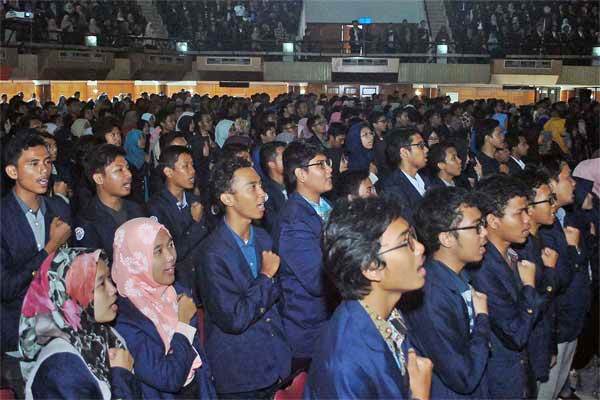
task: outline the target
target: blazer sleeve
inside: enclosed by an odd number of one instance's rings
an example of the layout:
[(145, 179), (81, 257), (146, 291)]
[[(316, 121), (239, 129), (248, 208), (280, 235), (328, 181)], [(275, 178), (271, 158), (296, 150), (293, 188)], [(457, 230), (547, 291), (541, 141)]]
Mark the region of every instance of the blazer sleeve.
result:
[(330, 369), (327, 374), (319, 377), (314, 376), (316, 380), (309, 385), (315, 388), (304, 398), (317, 399), (364, 399), (372, 396), (370, 390), (375, 383), (360, 364), (352, 362), (341, 365), (334, 364), (327, 368)]
[(247, 288), (243, 288), (235, 282), (240, 278), (234, 280), (234, 275), (241, 272), (231, 270), (225, 259), (213, 253), (203, 255), (204, 264), (196, 269), (203, 303), (209, 314), (212, 321), (223, 331), (230, 334), (241, 334), (262, 317), (277, 301), (281, 294), (280, 286), (275, 280), (261, 273), (255, 278)]
[(420, 344), (420, 350), (432, 360), (438, 376), (452, 391), (467, 395), (475, 390), (481, 381), (486, 369), (489, 352), (490, 324), (488, 315), (480, 314), (476, 316), (474, 327), (468, 342), (463, 344), (464, 339), (457, 335), (456, 328), (461, 322), (457, 320), (451, 303), (447, 302), (444, 297), (432, 295), (436, 300), (426, 302), (425, 307), (427, 311), (426, 315), (421, 312), (417, 312), (417, 318), (411, 319), (411, 329), (409, 333), (411, 340), (415, 345)]
[(39, 251), (23, 263), (16, 264), (12, 258), (8, 249), (8, 245), (3, 237), (0, 259), (0, 273), (1, 301), (12, 301), (21, 295), (29, 286), (33, 277), (32, 273), (38, 270), (44, 260), (49, 254), (43, 249)]
[(519, 291), (517, 301), (513, 301), (512, 297), (497, 277), (485, 274), (478, 273), (474, 282), (477, 290), (486, 294), (488, 299), (488, 306), (492, 329), (496, 335), (500, 338), (507, 347), (516, 351), (523, 349), (526, 344), (538, 316), (542, 303), (539, 295), (534, 288), (528, 285), (523, 286)]
[(142, 382), (162, 392), (175, 393), (179, 392), (185, 383), (191, 367), (197, 353), (196, 352), (186, 337), (181, 333), (176, 332), (171, 340), (169, 353), (165, 354), (163, 345), (158, 343), (150, 338), (142, 331), (138, 331), (126, 336), (127, 346), (134, 359), (134, 372), (136, 377)]
[(286, 264), (296, 277), (302, 286), (311, 296), (320, 297), (324, 295), (324, 275), (322, 265), (322, 252), (320, 246), (320, 238), (316, 237), (306, 221), (297, 218), (293, 221), (281, 221), (279, 241), (279, 254), (284, 259)]
[(555, 236), (558, 234), (555, 230), (541, 229), (540, 234), (543, 240), (545, 246), (559, 252), (559, 258), (555, 270), (555, 282), (558, 293), (563, 293), (570, 284), (574, 277), (574, 270), (571, 264), (571, 260), (575, 259), (576, 253), (576, 249), (572, 246), (568, 246), (567, 253), (569, 254), (561, 254), (561, 249)]
[(96, 229), (92, 223), (88, 223), (82, 220), (78, 220), (73, 231), (75, 232), (75, 229), (80, 228), (83, 230), (83, 235), (80, 240), (75, 237), (75, 245), (79, 247), (96, 248), (103, 249), (104, 247), (101, 239)]
[(96, 380), (79, 356), (69, 353), (57, 353), (47, 358), (40, 366), (36, 374), (31, 387), (34, 399), (103, 399), (102, 393)]

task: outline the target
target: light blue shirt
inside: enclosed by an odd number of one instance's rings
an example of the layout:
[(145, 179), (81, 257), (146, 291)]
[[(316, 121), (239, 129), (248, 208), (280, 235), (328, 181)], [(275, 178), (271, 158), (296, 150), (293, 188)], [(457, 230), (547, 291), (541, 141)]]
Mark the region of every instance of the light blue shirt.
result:
[(403, 173), (408, 179), (415, 188), (420, 194), (422, 196), (424, 196), (426, 191), (425, 184), (425, 183), (418, 173), (416, 173), (415, 178), (412, 177), (408, 174), (403, 171), (402, 170)]
[(32, 231), (34, 235), (38, 251), (42, 250), (45, 245), (45, 221), (44, 216), (46, 212), (46, 206), (43, 197), (40, 197), (40, 206), (36, 213), (24, 203), (17, 195), (13, 190), (13, 194), (16, 200), (24, 214)]
[(319, 198), (319, 202), (318, 204), (307, 199), (308, 198), (303, 197), (313, 208), (319, 216), (324, 222), (328, 222), (327, 221), (331, 212), (332, 208), (326, 200), (321, 197)]
[(255, 279), (258, 275), (258, 262), (256, 252), (254, 236), (254, 228), (250, 225), (250, 233), (248, 241), (244, 241), (241, 237), (230, 228), (225, 221), (225, 225), (233, 236), (234, 239), (250, 268), (252, 274)]

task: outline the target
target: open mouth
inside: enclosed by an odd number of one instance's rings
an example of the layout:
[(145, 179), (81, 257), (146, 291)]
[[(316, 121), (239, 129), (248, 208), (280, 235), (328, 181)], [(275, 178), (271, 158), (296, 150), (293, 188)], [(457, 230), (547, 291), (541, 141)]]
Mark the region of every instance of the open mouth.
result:
[(175, 265), (172, 265), (170, 266), (164, 270), (164, 273), (168, 275), (175, 275)]
[(37, 182), (40, 186), (47, 187), (49, 183), (49, 180), (46, 178), (41, 178), (37, 180)]

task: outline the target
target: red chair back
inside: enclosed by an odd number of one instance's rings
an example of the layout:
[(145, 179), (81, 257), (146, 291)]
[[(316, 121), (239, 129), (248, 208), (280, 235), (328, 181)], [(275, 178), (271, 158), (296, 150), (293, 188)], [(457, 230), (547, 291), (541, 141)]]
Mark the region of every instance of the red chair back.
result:
[(15, 399), (15, 395), (12, 389), (0, 389), (0, 400), (13, 400)]
[(308, 374), (306, 372), (302, 372), (295, 377), (292, 382), (291, 385), (284, 389), (279, 390), (275, 393), (274, 400), (298, 400), (303, 398), (303, 393)]
[(204, 321), (205, 313), (203, 307), (198, 307), (197, 316), (197, 328), (200, 342), (204, 348), (205, 342), (205, 319)]

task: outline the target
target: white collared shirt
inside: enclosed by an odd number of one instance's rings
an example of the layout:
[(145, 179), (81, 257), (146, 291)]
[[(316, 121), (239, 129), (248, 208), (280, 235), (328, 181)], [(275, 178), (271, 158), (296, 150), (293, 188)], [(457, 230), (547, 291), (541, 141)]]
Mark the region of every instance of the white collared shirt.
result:
[(423, 197), (426, 191), (425, 187), (425, 183), (418, 173), (417, 172), (414, 178), (407, 174), (406, 172), (402, 171), (404, 175), (408, 178), (411, 183), (420, 194)]
[(514, 158), (516, 157), (511, 156), (511, 157), (519, 166), (523, 171), (525, 168), (525, 164), (522, 160), (518, 159)]

